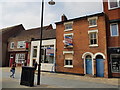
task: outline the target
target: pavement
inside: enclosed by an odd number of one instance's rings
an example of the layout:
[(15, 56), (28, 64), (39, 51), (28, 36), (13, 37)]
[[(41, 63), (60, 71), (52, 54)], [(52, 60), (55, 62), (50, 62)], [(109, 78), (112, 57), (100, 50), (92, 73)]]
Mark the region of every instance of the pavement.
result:
[[(107, 78), (101, 77), (103, 78), (99, 77), (93, 77), (85, 76), (75, 75), (67, 74), (55, 73), (45, 72), (41, 72), (41, 76), (43, 76), (54, 77), (63, 79), (76, 80), (80, 80), (89, 82), (93, 83), (91, 82), (106, 84), (111, 85), (115, 85), (119, 86), (120, 84), (120, 79), (118, 78)], [(20, 83), (20, 78), (19, 80), (16, 76), (14, 79), (9, 77), (9, 76), (5, 78), (2, 76), (2, 85), (5, 85), (5, 87), (9, 87), (9, 88), (14, 85), (14, 88), (31, 88), (31, 87), (26, 86), (18, 84)], [(34, 85), (36, 86), (32, 87), (33, 88), (61, 88), (59, 87), (55, 86), (51, 85), (53, 86), (45, 84), (38, 85), (37, 86), (36, 81), (35, 79), (35, 84)], [(10, 68), (9, 67), (5, 67), (1, 69), (3, 70), (2, 71), (6, 72), (10, 72)], [(19, 73), (22, 71), (20, 67), (17, 67), (16, 69), (16, 73), (20, 72)], [(37, 77), (37, 72), (35, 74)], [(1, 78), (0, 81), (1, 83)], [(8, 83), (10, 84), (5, 84)]]

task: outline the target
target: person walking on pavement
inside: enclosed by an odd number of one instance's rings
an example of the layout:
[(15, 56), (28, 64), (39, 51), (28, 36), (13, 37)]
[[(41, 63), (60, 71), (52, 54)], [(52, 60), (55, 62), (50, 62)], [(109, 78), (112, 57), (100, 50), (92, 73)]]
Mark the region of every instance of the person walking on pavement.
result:
[(38, 65), (37, 61), (35, 61), (34, 65), (35, 71), (37, 69), (37, 65)]
[(14, 78), (15, 71), (16, 63), (14, 61), (11, 67), (11, 70), (10, 70), (12, 73), (13, 74), (9, 76)]

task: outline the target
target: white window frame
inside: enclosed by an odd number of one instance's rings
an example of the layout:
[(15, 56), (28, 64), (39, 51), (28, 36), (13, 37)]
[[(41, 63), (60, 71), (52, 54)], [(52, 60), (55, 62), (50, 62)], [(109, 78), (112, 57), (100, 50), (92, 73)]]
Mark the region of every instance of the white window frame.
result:
[[(98, 30), (90, 30), (88, 31), (89, 41), (89, 47), (98, 47)], [(97, 34), (96, 39), (97, 37), (97, 44), (92, 44), (91, 46), (90, 41), (90, 33), (96, 33)]]
[(117, 0), (117, 2), (118, 6), (113, 8), (110, 8), (110, 0), (108, 0), (108, 9), (110, 10), (120, 8), (119, 1), (120, 0)]
[[(19, 41), (17, 43), (17, 48), (21, 48), (21, 47), (18, 46), (18, 43), (20, 42), (24, 42), (24, 45), (25, 43), (25, 41)], [(23, 48), (25, 48), (27, 46), (25, 45), (22, 47)]]
[[(92, 17), (88, 18), (88, 23), (89, 27), (96, 27), (97, 25), (97, 23), (98, 17)], [(96, 25), (89, 25), (89, 21), (94, 19), (95, 19), (96, 19)]]
[(64, 31), (69, 31), (73, 30), (73, 21), (69, 22), (65, 22), (64, 25), (64, 26), (70, 24), (72, 25), (72, 28), (70, 29), (66, 29), (65, 27)]
[[(119, 30), (118, 23), (111, 23), (110, 26), (110, 33), (111, 37), (115, 37), (119, 36), (119, 32), (118, 28)], [(117, 35), (112, 35), (112, 26), (111, 25), (113, 24), (117, 24)]]
[[(67, 33), (69, 34), (64, 34), (64, 38), (66, 35), (72, 35), (72, 38), (74, 34), (72, 33)], [(68, 47), (63, 47), (66, 48)], [(63, 41), (64, 43), (64, 40)]]
[[(69, 60), (69, 59), (65, 59), (64, 57), (64, 67), (67, 68), (73, 68), (73, 59), (72, 61), (72, 65), (65, 65), (65, 60)], [(71, 54), (74, 55), (74, 51), (63, 51), (63, 55), (67, 54)], [(71, 60), (72, 59), (70, 59), (70, 60)]]
[[(14, 49), (14, 47), (15, 45), (14, 42), (12, 42), (10, 43), (10, 49)], [(13, 44), (14, 44), (14, 45)], [(12, 45), (13, 45), (13, 46)]]

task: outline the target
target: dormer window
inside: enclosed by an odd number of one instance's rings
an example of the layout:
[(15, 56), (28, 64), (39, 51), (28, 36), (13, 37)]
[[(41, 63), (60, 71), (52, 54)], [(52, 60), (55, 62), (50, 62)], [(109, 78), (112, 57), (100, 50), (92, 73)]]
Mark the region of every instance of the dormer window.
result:
[(73, 30), (73, 26), (72, 28), (73, 24), (73, 22), (66, 22), (65, 24), (64, 22), (65, 30), (63, 31), (69, 31)]
[(120, 7), (120, 0), (109, 0), (109, 9), (114, 9)]
[(99, 18), (95, 17), (91, 17), (93, 18), (88, 18), (89, 26), (90, 27), (96, 27), (97, 25), (97, 19)]

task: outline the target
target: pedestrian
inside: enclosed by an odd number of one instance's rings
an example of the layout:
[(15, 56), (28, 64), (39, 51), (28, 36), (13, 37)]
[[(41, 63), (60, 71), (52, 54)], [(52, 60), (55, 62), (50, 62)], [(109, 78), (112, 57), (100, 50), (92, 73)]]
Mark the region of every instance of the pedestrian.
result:
[(9, 76), (14, 78), (15, 70), (16, 66), (16, 62), (12, 62), (14, 63), (12, 64), (10, 72), (13, 74), (11, 75)]
[(35, 61), (34, 65), (35, 71), (37, 69), (37, 65), (38, 65), (37, 61)]

